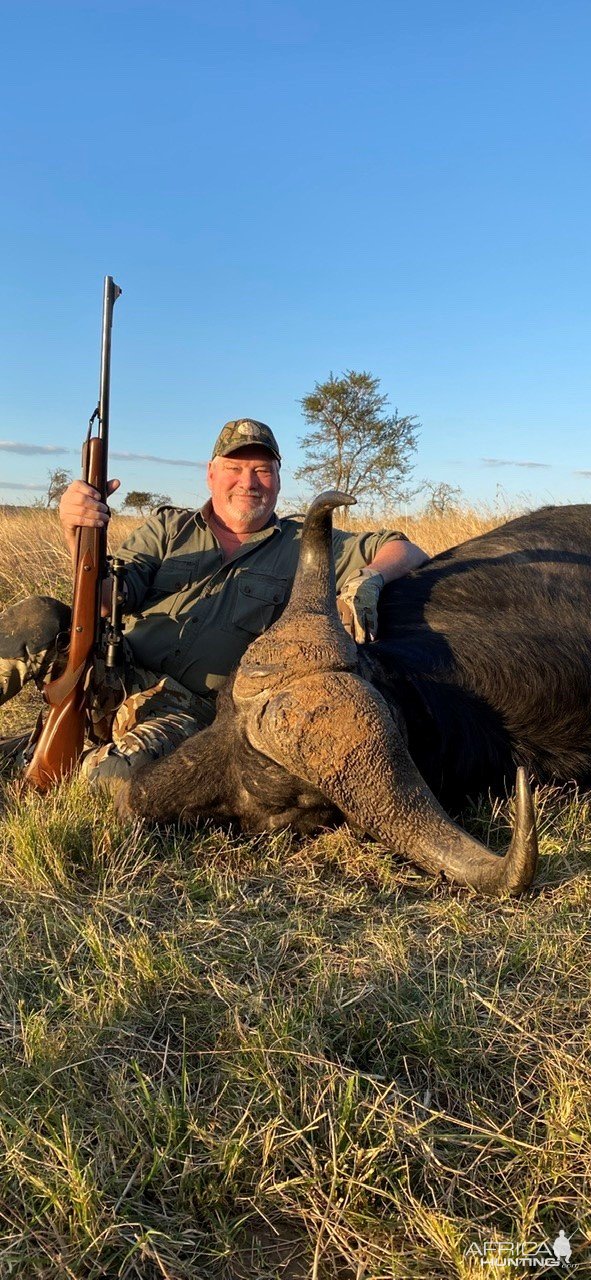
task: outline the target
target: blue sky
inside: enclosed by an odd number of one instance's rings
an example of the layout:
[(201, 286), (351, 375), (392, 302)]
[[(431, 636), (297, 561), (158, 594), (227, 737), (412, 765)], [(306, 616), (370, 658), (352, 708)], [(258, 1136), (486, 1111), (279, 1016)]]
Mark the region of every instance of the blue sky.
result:
[(49, 468), (64, 465), (76, 473), (83, 429), (96, 400), (102, 277), (111, 273), (125, 291), (116, 308), (113, 341), (111, 448), (115, 452), (152, 457), (112, 461), (123, 490), (147, 487), (186, 505), (204, 498), (204, 464), (218, 429), (227, 419), (250, 414), (271, 423), (283, 446), (285, 496), (302, 495), (290, 472), (302, 461), (297, 442), (305, 430), (298, 400), (331, 372), (364, 368), (379, 377), (392, 405), (422, 421), (414, 478), (459, 484), (469, 499), (493, 501), (497, 493), (531, 502), (591, 500), (591, 448), (589, 444), (589, 274), (591, 5), (570, 0), (451, 0), (446, 4), (409, 0), (218, 0), (216, 7), (196, 0), (0, 0), (4, 56), (0, 99), (3, 115), (1, 229), (4, 252), (1, 314), (0, 502), (23, 502), (42, 494)]

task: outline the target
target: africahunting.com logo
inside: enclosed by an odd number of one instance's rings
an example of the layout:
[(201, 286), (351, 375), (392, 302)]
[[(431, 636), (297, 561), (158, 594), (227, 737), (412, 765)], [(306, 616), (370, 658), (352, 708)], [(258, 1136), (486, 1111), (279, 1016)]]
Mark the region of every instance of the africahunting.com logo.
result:
[(568, 1267), (572, 1252), (570, 1240), (561, 1228), (552, 1244), (548, 1240), (520, 1242), (502, 1241), (487, 1241), (481, 1244), (473, 1242), (465, 1252), (465, 1258), (478, 1259), (481, 1264), (497, 1268), (549, 1269), (547, 1268)]

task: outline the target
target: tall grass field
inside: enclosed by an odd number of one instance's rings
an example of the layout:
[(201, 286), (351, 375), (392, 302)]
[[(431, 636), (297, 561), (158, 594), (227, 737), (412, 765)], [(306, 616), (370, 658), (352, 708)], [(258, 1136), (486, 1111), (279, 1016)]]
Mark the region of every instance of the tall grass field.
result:
[[(208, 825), (198, 832), (150, 828), (118, 820), (110, 804), (75, 779), (44, 798), (23, 791), (7, 764), (0, 778), (0, 1280), (464, 1280), (530, 1273), (591, 1277), (591, 1030), (591, 812), (588, 796), (547, 788), (537, 793), (541, 860), (534, 888), (519, 900), (488, 901), (430, 877), (344, 827), (304, 841), (287, 832), (249, 840)], [(0, 512), (0, 608), (35, 591), (70, 599), (70, 568), (52, 512)], [(448, 518), (385, 519), (433, 552), (499, 523), (489, 514), (461, 510)], [(507, 844), (513, 800), (492, 807), (485, 798), (463, 815), (464, 826), (498, 850)], [(0, 736), (8, 737), (36, 719), (37, 692), (23, 695), (0, 712)], [(111, 533), (114, 547), (135, 523), (115, 516)]]

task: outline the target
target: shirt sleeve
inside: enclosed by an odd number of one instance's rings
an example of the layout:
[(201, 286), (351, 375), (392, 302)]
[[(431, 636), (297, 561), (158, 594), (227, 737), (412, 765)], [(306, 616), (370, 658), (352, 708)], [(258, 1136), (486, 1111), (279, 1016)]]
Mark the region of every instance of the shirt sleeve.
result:
[(352, 575), (371, 563), (382, 546), (391, 541), (400, 540), (408, 541), (407, 537), (402, 532), (387, 530), (381, 530), (371, 533), (366, 533), (359, 535), (338, 529), (333, 529), (333, 546), (334, 550), (337, 591), (340, 591), (344, 584)]
[(126, 563), (126, 612), (135, 613), (141, 605), (165, 556), (168, 540), (166, 525), (166, 512), (158, 511), (147, 520), (118, 548), (117, 553)]

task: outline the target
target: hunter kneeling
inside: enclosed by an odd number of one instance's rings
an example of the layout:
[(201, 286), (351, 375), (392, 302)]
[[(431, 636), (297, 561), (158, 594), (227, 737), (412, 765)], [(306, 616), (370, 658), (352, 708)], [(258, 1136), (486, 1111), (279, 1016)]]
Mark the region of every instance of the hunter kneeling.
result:
[[(270, 627), (286, 606), (296, 570), (303, 521), (295, 517), (278, 518), (275, 509), (280, 487), (280, 452), (273, 432), (267, 425), (248, 418), (228, 422), (217, 437), (206, 473), (210, 497), (200, 510), (162, 506), (116, 552), (127, 563), (124, 610), (126, 617), (121, 669), (115, 673), (106, 672), (100, 653), (96, 655), (89, 702), (88, 737), (80, 768), (89, 781), (106, 785), (128, 777), (135, 768), (172, 752), (181, 742), (213, 722), (217, 693), (252, 641)], [(374, 638), (378, 598), (383, 585), (421, 565), (429, 557), (400, 533), (388, 531), (357, 534), (334, 529), (333, 542), (340, 616), (357, 642)], [(68, 639), (70, 607), (49, 597), (31, 597), (0, 614), (0, 705), (18, 693), (29, 679), (41, 687), (58, 673)], [(60, 505), (60, 518), (66, 543), (75, 557), (77, 528), (106, 528), (110, 513), (91, 486), (78, 479), (67, 488)], [(109, 613), (112, 579), (105, 579), (101, 612)], [(109, 495), (120, 486), (115, 478), (108, 483)]]

